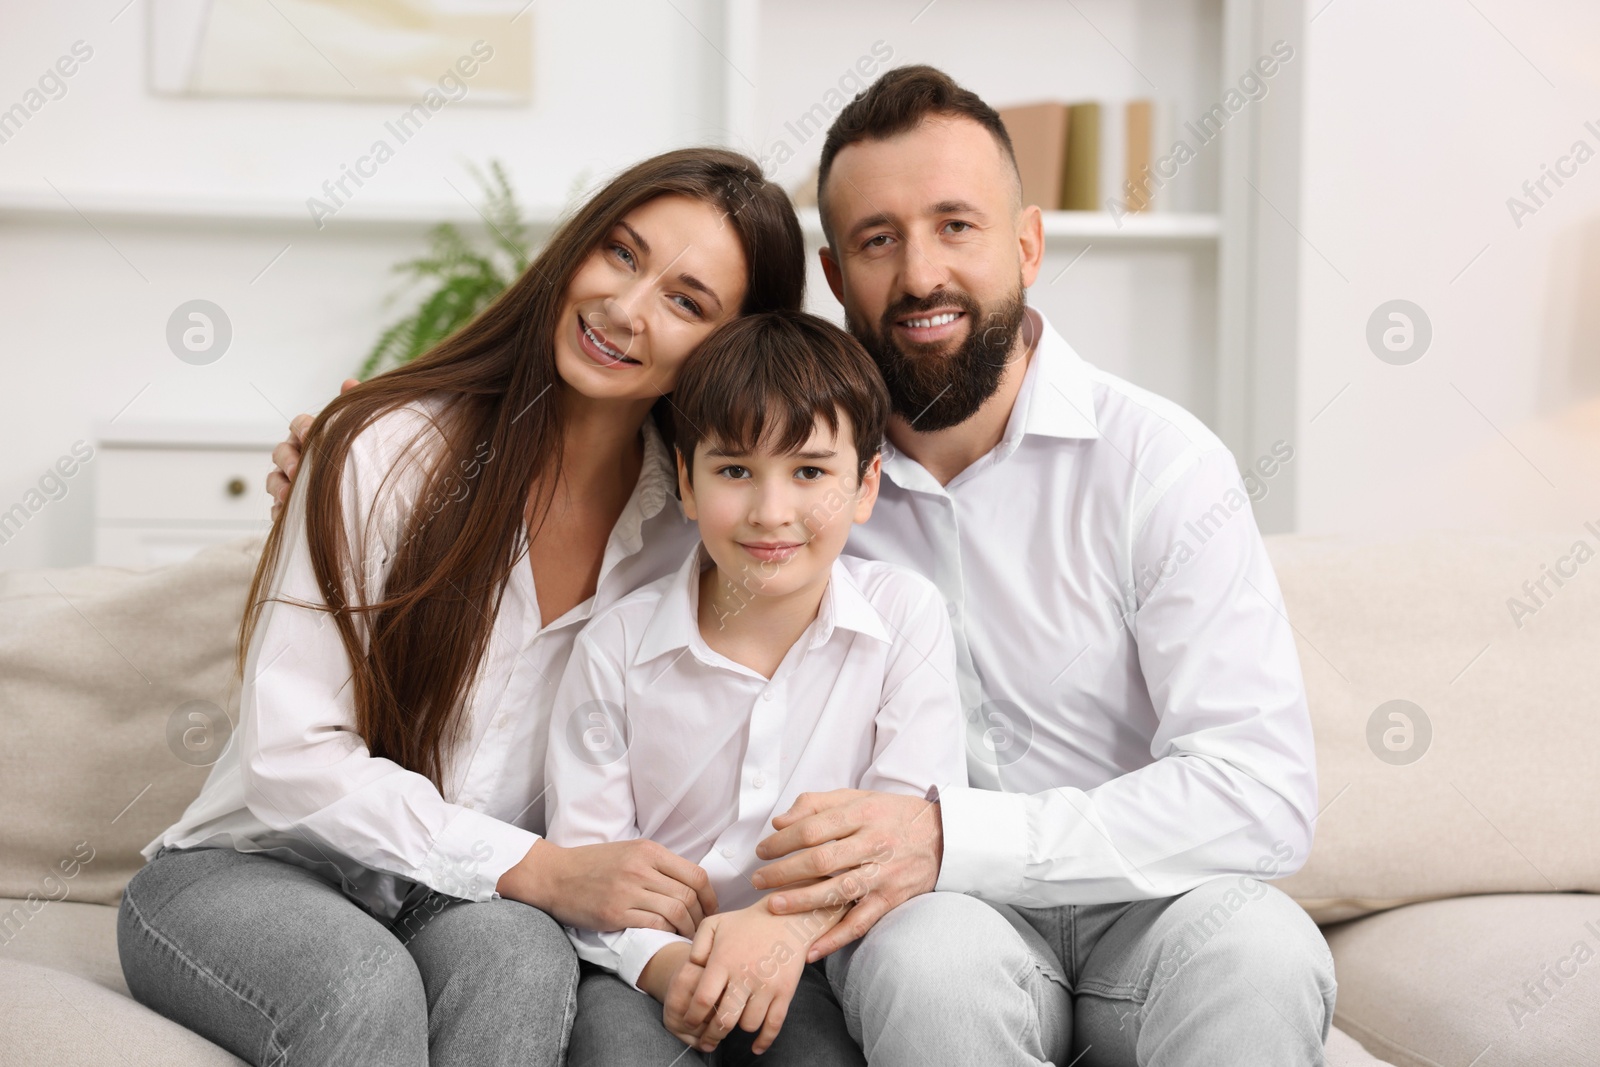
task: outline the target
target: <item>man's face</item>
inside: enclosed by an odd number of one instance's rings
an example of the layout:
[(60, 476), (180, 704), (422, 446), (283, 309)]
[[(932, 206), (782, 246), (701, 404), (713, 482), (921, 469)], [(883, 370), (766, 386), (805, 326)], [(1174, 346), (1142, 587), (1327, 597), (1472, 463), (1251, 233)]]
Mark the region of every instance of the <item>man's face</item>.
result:
[(989, 131), (970, 119), (932, 116), (910, 131), (887, 140), (851, 143), (836, 155), (824, 193), (833, 242), (823, 253), (823, 268), (855, 335), (874, 356), (888, 384), (895, 413), (924, 433), (966, 421), (997, 389), (1006, 363), (1013, 357), (1025, 307), (1025, 290), (1037, 277), (1040, 251), (1037, 208), (1022, 209), (1014, 169)]

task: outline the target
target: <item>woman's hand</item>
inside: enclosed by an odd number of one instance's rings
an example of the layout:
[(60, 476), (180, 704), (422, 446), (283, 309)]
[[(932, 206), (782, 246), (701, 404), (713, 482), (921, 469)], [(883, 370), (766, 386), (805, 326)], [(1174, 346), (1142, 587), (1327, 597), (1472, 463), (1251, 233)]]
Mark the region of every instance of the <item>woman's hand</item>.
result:
[(693, 937), (701, 921), (716, 910), (716, 895), (704, 870), (653, 841), (637, 840), (563, 848), (541, 837), (518, 864), (501, 876), (495, 889), (502, 895), (540, 908), (564, 924), (597, 931), (650, 928)]
[[(297, 473), (302, 454), (305, 437), (314, 420), (313, 415), (301, 414), (290, 421), (289, 436), (275, 447), (272, 453), (274, 468), (267, 476), (266, 487), (274, 502), (271, 512), (274, 523), (289, 499), (293, 481)], [(342, 383), (340, 393), (345, 393), (360, 384), (358, 379), (350, 378)]]

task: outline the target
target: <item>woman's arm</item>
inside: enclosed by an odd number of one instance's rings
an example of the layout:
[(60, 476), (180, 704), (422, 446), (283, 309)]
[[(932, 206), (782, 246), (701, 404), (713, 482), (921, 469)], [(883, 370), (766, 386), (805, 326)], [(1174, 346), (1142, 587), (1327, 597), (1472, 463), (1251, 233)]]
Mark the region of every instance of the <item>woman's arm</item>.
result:
[[(262, 823), (375, 870), (386, 871), (465, 900), (490, 900), (499, 879), (524, 858), (538, 838), (529, 831), (463, 805), (447, 802), (430, 780), (387, 759), (374, 757), (357, 731), (349, 656), (323, 606), (327, 603), (313, 570), (306, 521), (306, 478), (300, 478), (285, 520), (278, 565), (247, 654), (238, 738), (240, 771), (247, 806)], [(382, 416), (353, 440), (341, 479), (342, 520), (354, 563), (347, 585), (360, 584), (370, 601), (380, 593), (405, 520), (420, 493), (434, 431), (423, 409), (412, 407)], [(357, 632), (365, 633), (364, 619), (356, 618)]]

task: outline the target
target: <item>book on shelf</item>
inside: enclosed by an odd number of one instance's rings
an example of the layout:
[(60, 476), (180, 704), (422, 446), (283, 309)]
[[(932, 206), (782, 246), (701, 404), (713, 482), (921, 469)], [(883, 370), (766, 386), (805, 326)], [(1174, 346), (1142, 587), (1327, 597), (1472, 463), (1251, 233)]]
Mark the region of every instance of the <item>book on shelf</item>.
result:
[(1059, 204), (1068, 144), (1068, 106), (1060, 103), (1047, 102), (1001, 109), (1001, 118), (1012, 141), (1021, 180), (1024, 204), (1035, 204), (1046, 210), (1056, 210)]
[(1113, 103), (1090, 101), (1068, 103), (1049, 101), (1002, 108), (999, 113), (1012, 141), (1022, 179), (1024, 202), (1046, 210), (1105, 211), (1116, 214), (1144, 212), (1164, 206), (1150, 169), (1160, 150), (1165, 122), (1170, 119), (1170, 109), (1157, 101), (1143, 99)]
[(1067, 154), (1058, 206), (1060, 210), (1093, 211), (1101, 209), (1099, 192), (1101, 132), (1101, 105), (1094, 102), (1072, 104), (1068, 109)]

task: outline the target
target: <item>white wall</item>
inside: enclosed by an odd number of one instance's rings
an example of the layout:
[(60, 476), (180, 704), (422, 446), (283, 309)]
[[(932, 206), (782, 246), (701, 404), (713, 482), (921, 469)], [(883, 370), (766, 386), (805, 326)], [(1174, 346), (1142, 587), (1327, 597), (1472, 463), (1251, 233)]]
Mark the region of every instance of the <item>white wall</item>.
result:
[[(0, 150), (0, 201), (57, 197), (52, 185), (75, 204), (105, 204), (112, 198), (202, 204), (224, 201), (286, 209), (284, 221), (249, 225), (120, 219), (93, 209), (52, 220), (0, 216), (0, 398), (0, 512), (17, 502), (98, 420), (280, 423), (282, 414), (319, 408), (358, 364), (382, 326), (396, 314), (382, 303), (395, 284), (389, 266), (424, 249), (424, 225), (373, 226), (338, 217), (318, 231), (300, 209), (326, 180), (365, 151), (405, 104), (171, 99), (144, 90), (145, 3), (110, 0), (58, 5), (0, 1), (0, 110), (12, 106), (78, 40), (94, 53)], [(350, 211), (421, 202), (462, 209), (447, 180), (472, 196), (478, 191), (461, 164), (503, 159), (526, 206), (561, 205), (576, 187), (657, 150), (723, 140), (721, 90), (710, 40), (720, 39), (720, 6), (710, 0), (537, 0), (516, 23), (533, 33), (535, 70), (533, 102), (523, 107), (447, 105), (359, 190)], [(91, 555), (92, 461), (0, 551), (0, 568), (84, 563)], [(233, 347), (214, 365), (192, 366), (177, 361), (165, 343), (165, 323), (176, 305), (196, 297), (215, 301), (233, 321)]]
[[(891, 62), (938, 63), (1000, 105), (1042, 98), (1119, 100), (1155, 94), (1188, 114), (1216, 81), (1220, 0), (1083, 0), (1076, 9), (1040, 0), (789, 4), (760, 0), (761, 32), (747, 71), (758, 85), (748, 129), (725, 129), (725, 49), (722, 0), (536, 0), (519, 22), (534, 34), (535, 90), (530, 107), (448, 105), (323, 229), (311, 227), (303, 202), (366, 149), (403, 104), (158, 98), (145, 90), (145, 3), (108, 0), (59, 7), (0, 0), (0, 110), (15, 102), (78, 40), (94, 51), (66, 86), (0, 148), (0, 298), (7, 313), (0, 349), (5, 415), (0, 421), (0, 512), (22, 498), (48, 467), (104, 420), (275, 423), (290, 413), (321, 407), (389, 319), (390, 264), (422, 250), (425, 226), (360, 224), (351, 216), (390, 205), (435, 204), (460, 212), (456, 187), (474, 192), (461, 163), (504, 159), (526, 206), (553, 207), (626, 162), (681, 144), (730, 141), (759, 155), (880, 39), (892, 48)], [(1215, 245), (1131, 249), (1100, 243), (1063, 275), (1084, 245), (1059, 241), (1032, 296), (1088, 358), (1208, 413), (1216, 328)], [(91, 557), (93, 462), (0, 550), (0, 568), (78, 563)], [(221, 361), (197, 368), (174, 359), (163, 334), (173, 308), (196, 297), (220, 304), (234, 325), (233, 346)], [(282, 219), (256, 222), (125, 217), (114, 204), (150, 200), (202, 209), (223, 202)], [(1185, 173), (1187, 207), (1214, 208), (1215, 160), (1206, 158)], [(87, 216), (3, 213), (6, 200), (58, 201), (57, 189)], [(801, 182), (820, 149), (820, 134), (777, 177), (792, 189)], [(1017, 62), (1020, 25), (1049, 49), (1031, 62)], [(810, 306), (826, 315), (839, 312), (814, 268)]]
[[(1309, 0), (1304, 135), (1299, 375), (1298, 524), (1301, 530), (1389, 532), (1435, 527), (1553, 527), (1580, 535), (1579, 520), (1600, 520), (1600, 68), (1600, 7), (1588, 0), (1331, 0)], [(1397, 297), (1416, 302), (1433, 322), (1432, 347), (1415, 363), (1394, 367), (1374, 357), (1363, 334), (1376, 306)], [(1582, 138), (1598, 154), (1518, 228), (1505, 203)]]
[[(1296, 524), (1308, 531), (1413, 529), (1433, 525), (1568, 525), (1600, 515), (1600, 158), (1590, 162), (1518, 229), (1505, 201), (1583, 137), (1600, 150), (1584, 120), (1600, 121), (1600, 8), (1580, 0), (1405, 0), (1305, 0), (1303, 159), (1300, 204), (1284, 203), (1302, 234), (1297, 389)], [(159, 99), (143, 91), (144, 4), (36, 5), (0, 0), (0, 110), (10, 106), (79, 39), (95, 54), (0, 152), (0, 200), (57, 195), (92, 205), (110, 195), (287, 206), (286, 221), (220, 225), (65, 214), (52, 220), (0, 216), (0, 511), (17, 501), (95, 422), (108, 419), (266, 422), (322, 404), (389, 318), (390, 264), (422, 248), (422, 225), (367, 226), (338, 219), (320, 232), (294, 217), (299, 205), (364, 148), (398, 105)], [(643, 155), (678, 145), (724, 139), (720, 27), (717, 0), (537, 0), (523, 18), (535, 36), (535, 95), (530, 107), (447, 107), (363, 189), (355, 206), (459, 202), (445, 179), (471, 192), (461, 162), (505, 159), (528, 206), (560, 205), (581, 185)], [(1041, 96), (1119, 98), (1151, 93), (1135, 65), (1181, 102), (1221, 76), (1202, 43), (1215, 33), (1218, 1), (1058, 4), (1012, 0), (1005, 7), (1042, 28), (1024, 39), (986, 17), (999, 3), (826, 0), (797, 21), (788, 5), (761, 3), (780, 30), (761, 46), (751, 127), (731, 133), (759, 154), (879, 39), (894, 46), (893, 62), (933, 61), (1001, 105)], [(1057, 282), (1048, 282), (1082, 247), (1061, 242), (1033, 295), (1087, 358), (1208, 413), (1216, 278), (1211, 249), (1097, 247)], [(89, 555), (93, 462), (0, 553), (0, 568), (84, 562)], [(173, 307), (200, 296), (222, 304), (235, 324), (234, 348), (215, 365), (188, 367), (167, 351), (163, 327)], [(1363, 338), (1373, 308), (1396, 297), (1422, 305), (1435, 328), (1430, 352), (1408, 367), (1380, 363)], [(780, 178), (799, 181), (820, 146), (816, 138)], [(813, 276), (813, 307), (832, 304)]]

